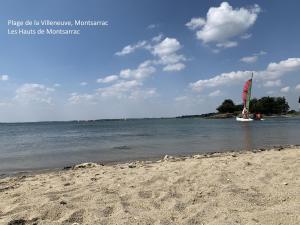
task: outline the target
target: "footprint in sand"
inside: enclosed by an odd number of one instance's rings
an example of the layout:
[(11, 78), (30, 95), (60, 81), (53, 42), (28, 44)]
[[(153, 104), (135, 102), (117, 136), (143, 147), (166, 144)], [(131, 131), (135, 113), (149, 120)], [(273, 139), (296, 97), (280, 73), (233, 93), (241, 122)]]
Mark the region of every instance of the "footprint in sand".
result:
[(53, 221), (58, 220), (64, 215), (62, 215), (64, 211), (62, 207), (63, 206), (51, 206), (53, 207), (48, 207), (46, 211), (45, 210), (41, 217), (42, 220), (49, 220)]
[(24, 225), (28, 222), (26, 220), (22, 219), (16, 219), (18, 220), (13, 220), (8, 223), (8, 225)]
[(139, 191), (138, 193), (139, 197), (146, 199), (147, 198), (151, 198), (152, 196), (152, 191)]
[(107, 217), (111, 216), (112, 212), (113, 214), (114, 208), (110, 206), (106, 207), (101, 211), (101, 216), (106, 217)]
[(39, 218), (34, 218), (31, 220), (19, 219), (13, 220), (8, 223), (8, 225), (24, 225), (29, 224), (36, 225), (38, 224), (37, 220), (38, 222)]
[(174, 209), (177, 211), (182, 212), (184, 210), (186, 210), (184, 209), (188, 206), (187, 205), (181, 202), (176, 202), (175, 206), (174, 204)]
[(84, 214), (84, 210), (82, 210), (84, 209), (73, 212), (67, 220), (65, 220), (63, 224), (67, 225), (77, 223), (82, 224), (83, 222)]

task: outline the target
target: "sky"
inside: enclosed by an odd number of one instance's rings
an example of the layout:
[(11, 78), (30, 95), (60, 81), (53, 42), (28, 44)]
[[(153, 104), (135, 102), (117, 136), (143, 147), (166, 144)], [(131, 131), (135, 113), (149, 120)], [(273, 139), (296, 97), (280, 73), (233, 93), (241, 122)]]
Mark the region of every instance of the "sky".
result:
[[(299, 12), (300, 2), (296, 0), (278, 1), (239, 1), (157, 0), (118, 0), (50, 0), (41, 1), (35, 0), (20, 1), (14, 0), (0, 0), (0, 122), (48, 121), (59, 120), (78, 120), (120, 118), (166, 117), (214, 112), (224, 99), (232, 99), (236, 104), (240, 104), (243, 85), (254, 73), (253, 97), (259, 98), (263, 96), (286, 96), (291, 109), (299, 110), (298, 99), (300, 92), (300, 45)], [(16, 35), (8, 34), (8, 29), (20, 29), (7, 24), (9, 20), (45, 20), (62, 21), (66, 20), (107, 21), (108, 26), (80, 26), (80, 35)], [(54, 29), (76, 29), (67, 26)], [(20, 27), (28, 30), (33, 27)]]

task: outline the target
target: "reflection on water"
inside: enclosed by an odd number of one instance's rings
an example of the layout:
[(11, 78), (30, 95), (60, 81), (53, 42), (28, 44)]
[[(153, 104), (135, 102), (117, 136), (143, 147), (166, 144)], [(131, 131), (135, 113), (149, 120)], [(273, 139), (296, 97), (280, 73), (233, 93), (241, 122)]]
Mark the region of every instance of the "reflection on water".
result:
[(244, 143), (243, 149), (248, 150), (250, 150), (254, 148), (252, 136), (252, 128), (251, 124), (248, 123), (248, 122), (245, 122), (241, 123), (242, 128), (241, 132), (242, 130), (243, 141), (244, 139), (243, 145)]

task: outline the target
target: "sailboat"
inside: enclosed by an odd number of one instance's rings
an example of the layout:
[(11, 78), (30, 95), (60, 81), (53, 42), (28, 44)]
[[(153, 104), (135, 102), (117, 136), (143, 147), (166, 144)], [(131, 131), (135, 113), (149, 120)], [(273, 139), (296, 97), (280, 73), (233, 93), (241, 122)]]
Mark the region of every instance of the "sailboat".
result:
[(242, 113), (242, 117), (236, 117), (236, 120), (244, 122), (253, 121), (253, 119), (249, 117), (250, 102), (251, 98), (252, 82), (253, 78), (253, 74), (252, 72), (251, 79), (247, 80), (245, 84), (244, 84), (242, 96), (244, 107)]

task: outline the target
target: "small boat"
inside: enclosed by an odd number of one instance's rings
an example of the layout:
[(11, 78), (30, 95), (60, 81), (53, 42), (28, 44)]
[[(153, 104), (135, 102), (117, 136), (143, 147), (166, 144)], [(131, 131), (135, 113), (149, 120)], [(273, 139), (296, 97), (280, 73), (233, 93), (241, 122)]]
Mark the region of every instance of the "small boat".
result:
[(244, 85), (242, 96), (243, 101), (244, 105), (244, 107), (242, 113), (242, 117), (236, 117), (236, 120), (242, 122), (248, 122), (253, 121), (253, 119), (249, 117), (250, 102), (251, 98), (251, 91), (252, 87), (253, 73), (252, 74), (251, 79), (248, 80)]
[(247, 122), (252, 121), (254, 120), (250, 118), (246, 119), (248, 118), (236, 117), (236, 120), (242, 122)]

